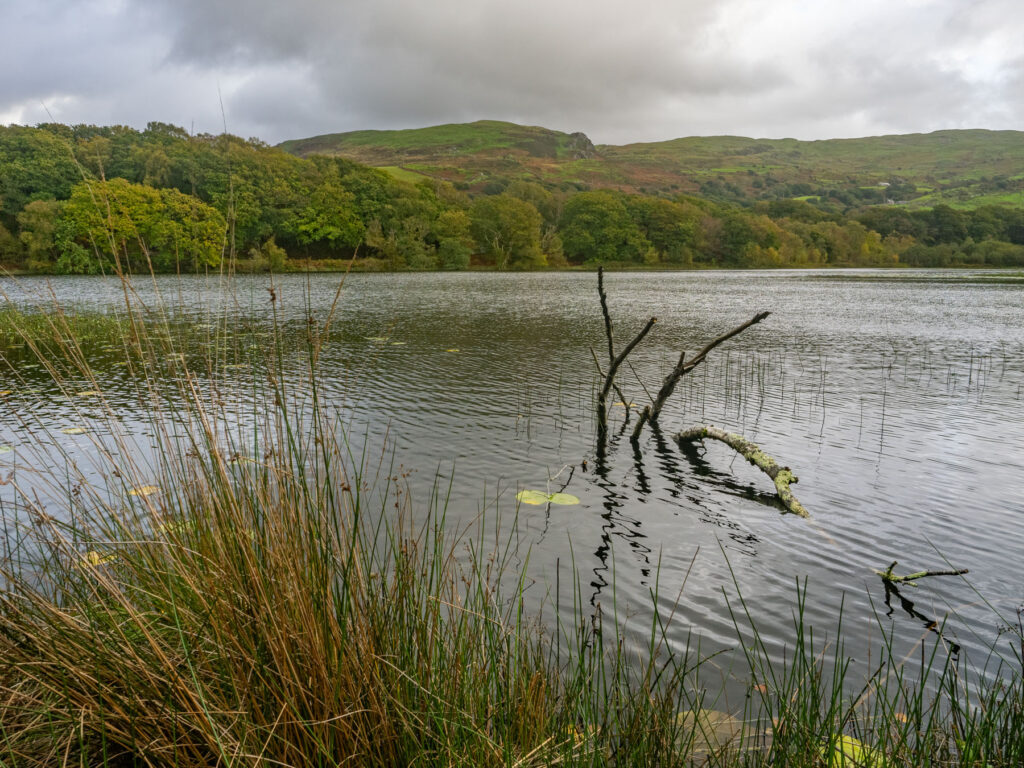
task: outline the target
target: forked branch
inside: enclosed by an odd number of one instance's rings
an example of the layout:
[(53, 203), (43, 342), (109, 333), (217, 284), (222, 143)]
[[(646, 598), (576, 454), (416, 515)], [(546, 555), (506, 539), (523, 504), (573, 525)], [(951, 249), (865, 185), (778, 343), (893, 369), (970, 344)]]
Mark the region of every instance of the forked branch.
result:
[(622, 351), (612, 359), (601, 390), (598, 396), (598, 405), (600, 418), (604, 421), (605, 417), (607, 396), (614, 383), (615, 376), (619, 368), (631, 352), (651, 330), (657, 321), (657, 317), (651, 317), (644, 327)]
[(704, 361), (709, 353), (718, 346), (768, 317), (771, 313), (766, 311), (757, 314), (749, 320), (710, 342), (693, 357), (687, 360), (685, 351), (681, 353), (677, 364), (664, 380), (656, 398), (652, 404), (644, 409), (631, 437), (632, 442), (637, 442), (646, 423), (656, 424), (663, 408), (681, 378), (691, 372)]

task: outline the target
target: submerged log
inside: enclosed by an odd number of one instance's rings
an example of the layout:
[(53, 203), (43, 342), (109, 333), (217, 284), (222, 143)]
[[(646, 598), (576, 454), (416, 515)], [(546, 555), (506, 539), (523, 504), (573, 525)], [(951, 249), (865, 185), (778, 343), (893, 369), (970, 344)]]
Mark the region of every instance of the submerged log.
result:
[(676, 441), (680, 444), (690, 443), (707, 439), (714, 439), (726, 444), (771, 478), (781, 501), (789, 512), (808, 519), (810, 514), (789, 489), (791, 484), (798, 482), (797, 478), (788, 467), (781, 466), (770, 456), (762, 451), (758, 445), (735, 433), (731, 433), (710, 425), (700, 425), (683, 431), (676, 435)]

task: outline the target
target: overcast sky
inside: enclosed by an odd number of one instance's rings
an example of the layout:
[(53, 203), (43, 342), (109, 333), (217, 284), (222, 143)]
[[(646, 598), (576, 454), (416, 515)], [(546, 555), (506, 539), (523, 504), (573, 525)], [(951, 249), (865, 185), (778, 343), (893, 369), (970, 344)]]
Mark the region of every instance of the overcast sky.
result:
[(0, 124), (48, 122), (144, 125), (154, 119), (201, 132), (229, 132), (271, 141), (366, 128), (402, 128), (481, 119), (499, 119), (588, 134), (595, 143), (623, 143), (715, 134), (811, 139), (929, 131), (945, 128), (1024, 129), (1024, 0), (0, 0)]

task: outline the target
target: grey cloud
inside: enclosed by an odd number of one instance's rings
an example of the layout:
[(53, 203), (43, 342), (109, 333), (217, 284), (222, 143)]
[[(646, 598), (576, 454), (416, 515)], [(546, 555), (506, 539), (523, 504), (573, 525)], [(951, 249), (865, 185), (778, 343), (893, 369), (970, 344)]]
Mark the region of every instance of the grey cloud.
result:
[(216, 132), (222, 123), (217, 89), (222, 92), (230, 131), (274, 141), (325, 132), (369, 128), (407, 127), (484, 118), (505, 119), (588, 133), (595, 141), (613, 143), (715, 133), (806, 138), (926, 130), (950, 126), (1019, 127), (1024, 121), (1021, 68), (1016, 42), (1024, 37), (1024, 16), (1017, 0), (920, 0), (902, 3), (780, 0), (650, 0), (628, 4), (620, 0), (435, 0), (429, 3), (399, 0), (48, 0), (22, 3), (0, 0), (0, 68), (20, 73), (0, 84), (0, 115), (39, 116), (39, 100), (55, 103), (61, 121), (142, 124), (154, 118)]

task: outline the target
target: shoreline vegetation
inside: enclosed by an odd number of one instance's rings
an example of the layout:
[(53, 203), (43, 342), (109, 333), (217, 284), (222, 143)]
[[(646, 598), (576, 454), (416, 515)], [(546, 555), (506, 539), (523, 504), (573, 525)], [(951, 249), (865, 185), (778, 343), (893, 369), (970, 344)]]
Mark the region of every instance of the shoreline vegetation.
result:
[[(0, 353), (6, 380), (19, 381), (9, 346), (45, 365), (55, 386), (104, 426), (89, 463), (42, 437), (18, 448), (21, 471), (6, 474), (0, 586), (0, 764), (16, 766), (324, 766), (466, 765), (481, 766), (791, 766), (795, 768), (882, 768), (912, 766), (1007, 768), (1024, 763), (1024, 608), (1012, 617), (992, 615), (999, 634), (980, 666), (936, 632), (927, 632), (910, 655), (897, 650), (880, 615), (870, 672), (861, 680), (843, 646), (843, 627), (810, 627), (802, 618), (812, 587), (795, 584), (792, 644), (776, 663), (757, 630), (759, 611), (739, 594), (730, 595), (737, 650), (731, 672), (747, 689), (740, 707), (717, 698), (715, 654), (702, 654), (697, 634), (682, 651), (667, 645), (674, 612), (653, 581), (651, 626), (636, 627), (612, 594), (600, 610), (589, 605), (572, 563), (536, 613), (530, 605), (509, 520), (483, 517), (461, 531), (446, 524), (444, 487), (428, 499), (410, 499), (403, 470), (385, 457), (354, 455), (329, 404), (320, 395), (317, 361), (333, 316), (309, 318), (304, 349), (284, 348), (278, 329), (268, 341), (246, 387), (255, 421), (240, 420), (219, 371), (230, 344), (208, 343), (206, 365), (186, 366), (181, 332), (159, 307), (144, 307), (128, 290), (116, 317), (75, 315), (41, 298), (37, 312), (6, 310)], [(140, 412), (149, 414), (154, 453), (139, 448), (103, 395), (103, 376), (81, 351), (91, 337), (117, 342), (136, 378)], [(9, 390), (0, 396), (4, 420), (32, 427), (36, 418)], [(216, 342), (230, 340), (232, 318), (220, 317), (208, 331)], [(572, 615), (552, 614), (563, 590), (574, 596)], [(288, 354), (304, 361), (302, 376), (284, 365)], [(627, 652), (639, 632), (643, 653)]]
[[(575, 134), (522, 141), (504, 138), (505, 124), (460, 125), (455, 134), (482, 154), (458, 154), (459, 166), (425, 166), (414, 174), (394, 165), (371, 167), (333, 153), (297, 156), (259, 141), (226, 135), (192, 135), (176, 126), (153, 122), (146, 128), (53, 125), (0, 127), (0, 268), (19, 274), (199, 273), (223, 269), (240, 272), (334, 271), (511, 270), (595, 268), (664, 269), (863, 267), (1024, 267), (1024, 208), (1017, 202), (1024, 179), (1010, 159), (981, 178), (967, 162), (970, 146), (1005, 140), (999, 133), (968, 132), (946, 143), (967, 142), (957, 153), (924, 152), (908, 138), (905, 158), (889, 156), (870, 172), (828, 155), (826, 149), (790, 147), (784, 163), (749, 165), (770, 146), (721, 147), (742, 159), (660, 184), (646, 187), (633, 177), (654, 160), (621, 160), (626, 148), (595, 148)], [(582, 163), (593, 172), (569, 179), (537, 172), (537, 158), (562, 169)]]

